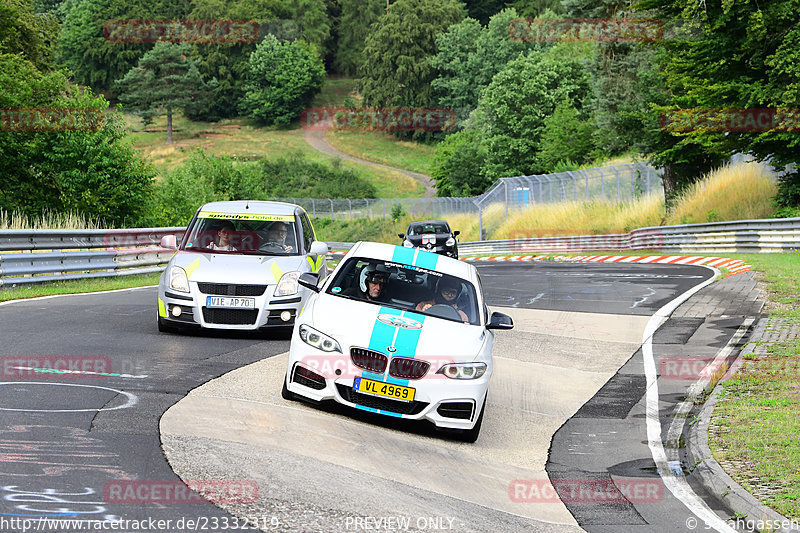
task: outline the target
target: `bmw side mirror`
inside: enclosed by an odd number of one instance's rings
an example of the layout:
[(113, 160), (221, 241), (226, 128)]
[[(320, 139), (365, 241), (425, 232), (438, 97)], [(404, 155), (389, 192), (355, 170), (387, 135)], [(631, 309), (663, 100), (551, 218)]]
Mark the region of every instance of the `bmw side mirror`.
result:
[(505, 314), (498, 312), (492, 312), (489, 322), (486, 326), (487, 329), (501, 329), (508, 330), (513, 328), (513, 321), (511, 317)]
[(315, 292), (319, 292), (321, 290), (317, 285), (319, 279), (319, 275), (315, 273), (305, 272), (307, 273), (302, 273), (298, 279), (298, 283), (302, 286), (307, 288)]

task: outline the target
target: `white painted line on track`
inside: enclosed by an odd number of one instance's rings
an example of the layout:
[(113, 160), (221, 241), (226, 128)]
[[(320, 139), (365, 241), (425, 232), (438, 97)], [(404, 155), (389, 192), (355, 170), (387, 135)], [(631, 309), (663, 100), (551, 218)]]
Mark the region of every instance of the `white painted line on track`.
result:
[(694, 294), (715, 281), (719, 271), (712, 268), (715, 273), (713, 277), (685, 292), (658, 310), (651, 318), (644, 332), (642, 348), (645, 375), (647, 384), (646, 395), (646, 420), (648, 444), (659, 474), (662, 480), (671, 493), (710, 528), (722, 533), (734, 533), (736, 530), (714, 512), (692, 489), (681, 472), (672, 472), (662, 440), (662, 434), (659, 416), (659, 397), (656, 368), (653, 354), (652, 337), (663, 321), (682, 303)]
[(52, 413), (98, 412), (103, 411), (110, 411), (128, 408), (135, 406), (138, 402), (138, 397), (131, 393), (111, 388), (93, 385), (75, 384), (47, 382), (0, 382), (0, 386), (5, 385), (37, 385), (60, 386), (79, 387), (100, 389), (114, 392), (123, 395), (127, 398), (125, 403), (119, 406), (106, 408), (68, 409), (25, 409), (0, 407), (0, 411), (29, 412)]

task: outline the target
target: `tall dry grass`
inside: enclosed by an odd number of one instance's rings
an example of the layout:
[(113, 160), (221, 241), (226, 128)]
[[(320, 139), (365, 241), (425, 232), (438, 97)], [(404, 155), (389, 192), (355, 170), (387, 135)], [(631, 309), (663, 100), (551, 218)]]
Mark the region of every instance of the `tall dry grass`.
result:
[(763, 164), (752, 162), (725, 166), (709, 173), (701, 180), (689, 186), (676, 201), (665, 222), (667, 225), (767, 218), (774, 212), (773, 199), (777, 191), (776, 183), (770, 178), (768, 170)]
[(569, 202), (536, 205), (524, 210), (509, 212), (509, 218), (496, 229), (494, 238), (514, 238), (570, 235), (624, 233), (636, 228), (659, 225), (664, 216), (664, 199), (656, 193), (640, 198), (632, 202), (618, 204), (609, 201)]
[(40, 217), (29, 217), (16, 211), (12, 212), (7, 212), (0, 209), (0, 229), (102, 229), (105, 227), (102, 221), (87, 219), (83, 214), (71, 212), (65, 213), (58, 213), (50, 211), (44, 211)]

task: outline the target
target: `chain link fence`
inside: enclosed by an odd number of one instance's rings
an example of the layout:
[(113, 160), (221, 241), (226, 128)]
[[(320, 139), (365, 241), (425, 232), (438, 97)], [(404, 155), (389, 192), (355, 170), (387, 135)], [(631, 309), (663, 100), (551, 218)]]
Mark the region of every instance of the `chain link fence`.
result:
[(526, 208), (535, 204), (571, 201), (606, 200), (619, 203), (632, 200), (655, 191), (663, 195), (661, 171), (641, 162), (586, 169), (550, 174), (501, 178), (480, 196), (469, 197), (404, 198), (384, 199), (337, 199), (277, 198), (275, 199), (300, 205), (312, 216), (336, 219), (369, 218), (383, 218), (391, 215), (398, 205), (406, 213), (417, 218), (441, 218), (454, 214), (479, 214), (491, 204), (503, 204), (506, 211)]

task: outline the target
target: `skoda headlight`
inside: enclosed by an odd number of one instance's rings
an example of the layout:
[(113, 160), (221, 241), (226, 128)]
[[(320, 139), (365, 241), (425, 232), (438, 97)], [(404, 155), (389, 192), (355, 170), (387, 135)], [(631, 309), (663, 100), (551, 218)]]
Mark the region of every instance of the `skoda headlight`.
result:
[(485, 363), (479, 362), (473, 363), (461, 363), (447, 364), (441, 367), (437, 372), (451, 379), (458, 379), (462, 380), (477, 379), (481, 377), (486, 372), (487, 366)]
[(274, 292), (274, 296), (289, 296), (297, 293), (299, 285), (297, 281), (301, 272), (293, 271), (284, 274), (281, 278)]
[(445, 243), (447, 247), (452, 247), (454, 246), (456, 241), (455, 240), (453, 237), (449, 237)]
[(176, 266), (172, 266), (169, 273), (169, 283), (168, 285), (170, 289), (180, 292), (188, 293), (190, 292), (188, 280), (185, 270), (183, 268)]
[(410, 241), (406, 239), (403, 243), (403, 246), (407, 248), (413, 248), (413, 243), (412, 245), (411, 241)]
[(306, 343), (320, 350), (327, 352), (336, 352), (343, 353), (337, 341), (326, 335), (303, 323), (299, 328), (298, 332), (301, 339)]

